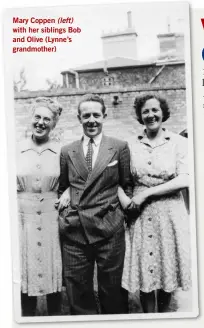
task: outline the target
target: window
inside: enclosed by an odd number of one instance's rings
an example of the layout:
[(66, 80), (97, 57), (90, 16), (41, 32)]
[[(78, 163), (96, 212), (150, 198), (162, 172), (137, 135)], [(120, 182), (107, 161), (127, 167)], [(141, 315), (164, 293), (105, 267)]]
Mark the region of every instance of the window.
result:
[(103, 82), (103, 86), (110, 86), (114, 84), (114, 78), (110, 76), (105, 76), (103, 79), (102, 84)]

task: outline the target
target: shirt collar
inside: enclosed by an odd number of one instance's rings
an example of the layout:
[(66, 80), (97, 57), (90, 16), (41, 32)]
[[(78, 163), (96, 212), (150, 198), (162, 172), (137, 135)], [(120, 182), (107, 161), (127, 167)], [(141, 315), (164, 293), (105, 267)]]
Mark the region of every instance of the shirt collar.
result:
[[(21, 143), (20, 150), (21, 152), (25, 152), (29, 150), (39, 151), (38, 150), (38, 146), (33, 142), (32, 137), (27, 139), (26, 139)], [(46, 150), (50, 150), (55, 153), (57, 153), (59, 146), (56, 142), (49, 140), (45, 145), (39, 146), (40, 151), (41, 153)]]
[[(161, 138), (159, 139), (159, 143), (156, 145), (159, 146), (169, 141), (171, 137), (171, 136), (168, 130), (164, 128), (162, 128), (162, 133), (163, 131)], [(149, 142), (149, 140), (146, 133), (146, 129), (145, 128), (142, 134), (138, 135), (138, 139), (139, 141), (148, 145), (151, 146)]]
[[(102, 138), (102, 133), (100, 133), (100, 134), (94, 137), (93, 139), (95, 146), (99, 146), (101, 142)], [(83, 141), (86, 146), (88, 145), (90, 138), (85, 135), (83, 137)]]

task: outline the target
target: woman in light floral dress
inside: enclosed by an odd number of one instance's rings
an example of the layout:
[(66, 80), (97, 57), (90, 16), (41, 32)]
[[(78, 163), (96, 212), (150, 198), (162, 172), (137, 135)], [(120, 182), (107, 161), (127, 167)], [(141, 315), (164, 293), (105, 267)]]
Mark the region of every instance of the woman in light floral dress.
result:
[(187, 140), (183, 137), (168, 131), (162, 127), (162, 122), (166, 121), (170, 115), (168, 106), (165, 100), (153, 95), (148, 95), (135, 99), (135, 108), (138, 121), (145, 126), (144, 134), (138, 136), (134, 144), (130, 145), (131, 153), (131, 168), (134, 181), (134, 192), (131, 200), (126, 196), (120, 187), (119, 192), (119, 197), (122, 207), (137, 212), (126, 231), (126, 251), (122, 284), (124, 288), (133, 293), (139, 290), (141, 303), (144, 312), (155, 312), (156, 296), (158, 312), (167, 312), (172, 292), (181, 286), (183, 290), (187, 290), (191, 287), (190, 272), (191, 267), (190, 260), (190, 251), (189, 220), (182, 195), (181, 190), (188, 187), (187, 146)]

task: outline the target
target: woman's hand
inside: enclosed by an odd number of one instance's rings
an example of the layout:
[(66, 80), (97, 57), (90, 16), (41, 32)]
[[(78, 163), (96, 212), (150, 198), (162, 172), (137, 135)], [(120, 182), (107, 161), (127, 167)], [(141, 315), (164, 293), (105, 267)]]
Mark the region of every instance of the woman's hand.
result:
[(63, 210), (62, 209), (67, 207), (70, 203), (70, 190), (68, 187), (61, 196), (55, 203), (55, 207), (58, 208), (59, 211)]
[(140, 192), (133, 197), (132, 199), (132, 203), (133, 203), (135, 208), (139, 210), (140, 210), (141, 205), (146, 201), (149, 196), (149, 194), (148, 190), (149, 189), (145, 190), (141, 192)]

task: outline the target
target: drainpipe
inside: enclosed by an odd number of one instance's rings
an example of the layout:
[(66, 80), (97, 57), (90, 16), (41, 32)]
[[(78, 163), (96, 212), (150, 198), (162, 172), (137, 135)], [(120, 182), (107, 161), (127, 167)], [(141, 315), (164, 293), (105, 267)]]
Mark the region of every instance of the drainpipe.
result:
[(69, 88), (69, 78), (68, 74), (65, 75), (66, 79), (66, 87)]
[(154, 77), (152, 77), (148, 83), (150, 84), (154, 82), (154, 80), (158, 77), (165, 67), (167, 65), (163, 65), (158, 71)]
[(108, 65), (108, 61), (106, 60), (104, 60), (104, 65), (103, 70), (106, 75), (108, 75), (108, 71), (107, 67)]
[(79, 89), (79, 76), (78, 72), (77, 72), (73, 70), (69, 70), (69, 72), (75, 75), (76, 83), (76, 88)]

